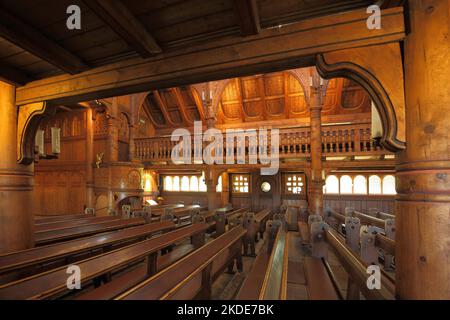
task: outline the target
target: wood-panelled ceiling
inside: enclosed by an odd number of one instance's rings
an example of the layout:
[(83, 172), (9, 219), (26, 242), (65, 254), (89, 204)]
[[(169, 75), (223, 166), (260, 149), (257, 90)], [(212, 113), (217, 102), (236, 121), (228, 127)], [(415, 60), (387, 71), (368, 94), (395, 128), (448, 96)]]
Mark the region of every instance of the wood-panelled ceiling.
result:
[[(247, 122), (256, 122), (287, 119), (292, 118), (309, 118), (309, 111), (302, 87), (298, 79), (289, 71), (229, 79), (222, 92), (219, 101), (216, 124), (229, 124)], [(192, 86), (186, 86), (150, 92), (145, 100), (143, 110), (156, 128), (191, 127), (196, 120), (205, 120), (202, 112), (203, 108), (199, 92)], [(350, 80), (342, 78), (331, 79), (328, 85), (322, 113), (324, 115), (340, 115), (371, 112), (371, 100), (367, 92), (357, 84)]]
[[(139, 0), (114, 1), (103, 0), (0, 0), (0, 79), (20, 85), (30, 81), (64, 73), (78, 73), (88, 69), (134, 57), (146, 58), (150, 56), (167, 53), (176, 47), (186, 47), (222, 37), (237, 37), (255, 34), (261, 29), (274, 27), (308, 18), (342, 12), (364, 7), (375, 2), (368, 0), (212, 0)], [(78, 5), (81, 9), (81, 30), (70, 30), (65, 26), (68, 16), (66, 12), (68, 5)], [(398, 4), (398, 1), (385, 1), (389, 6)]]

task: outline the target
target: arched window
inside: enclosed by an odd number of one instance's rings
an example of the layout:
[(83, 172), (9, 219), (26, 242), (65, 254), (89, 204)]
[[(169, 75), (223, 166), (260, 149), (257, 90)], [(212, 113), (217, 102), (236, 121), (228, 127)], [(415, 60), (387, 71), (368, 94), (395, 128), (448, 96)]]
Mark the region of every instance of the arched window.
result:
[(168, 176), (167, 175), (164, 179), (164, 190), (167, 191), (171, 191), (173, 190), (172, 177)]
[(205, 181), (205, 176), (204, 172), (202, 172), (202, 176), (200, 178), (199, 187), (199, 191), (201, 192), (205, 192), (207, 191), (207, 187)]
[(190, 191), (196, 192), (199, 191), (199, 180), (197, 176), (191, 176), (190, 181)]
[(183, 176), (181, 180), (181, 191), (189, 191), (190, 189), (190, 184), (189, 177), (185, 176)]
[(352, 194), (353, 190), (353, 182), (351, 177), (347, 175), (343, 175), (345, 176), (341, 176), (340, 181), (340, 193), (343, 194)]
[(146, 192), (150, 192), (151, 190), (151, 183), (150, 178), (146, 178), (145, 180), (144, 191)]
[(173, 176), (173, 182), (172, 191), (180, 191), (180, 180), (179, 176), (175, 176), (174, 178)]
[(218, 181), (216, 187), (216, 192), (222, 192), (222, 176), (219, 176)]
[(391, 195), (395, 195), (396, 194), (395, 183), (395, 177), (392, 175), (388, 175), (384, 177), (382, 183), (382, 188), (383, 194)]
[(369, 177), (369, 194), (381, 194), (381, 181), (380, 177), (376, 175), (373, 175)]
[(354, 194), (367, 194), (367, 181), (365, 176), (359, 175), (354, 178), (353, 185)]
[(333, 175), (331, 175), (326, 178), (325, 191), (328, 194), (338, 194), (339, 192), (339, 181), (337, 177)]

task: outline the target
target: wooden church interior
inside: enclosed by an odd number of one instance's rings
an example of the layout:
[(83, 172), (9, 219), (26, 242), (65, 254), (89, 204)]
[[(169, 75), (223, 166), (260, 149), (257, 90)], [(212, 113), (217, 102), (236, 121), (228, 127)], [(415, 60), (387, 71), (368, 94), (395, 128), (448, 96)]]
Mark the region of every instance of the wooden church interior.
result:
[[(447, 114), (450, 110), (449, 74), (450, 48), (450, 0), (375, 1), (345, 0), (298, 1), (246, 0), (52, 1), (0, 0), (0, 134), (3, 144), (0, 161), (0, 299), (153, 300), (187, 299), (270, 300), (450, 299), (448, 261), (450, 196)], [(242, 157), (245, 162), (207, 164), (203, 159), (173, 163), (174, 130), (190, 132), (188, 148), (192, 156), (197, 154), (195, 125), (200, 123), (202, 131), (215, 130), (224, 135), (220, 156)], [(270, 135), (278, 131), (278, 170), (274, 175), (261, 174), (267, 163), (249, 163), (261, 150), (246, 140), (228, 147), (226, 132), (256, 132), (263, 129)], [(66, 26), (68, 5), (81, 7), (82, 29), (69, 30)], [(367, 28), (368, 5), (380, 5), (382, 29)], [(81, 269), (81, 290), (67, 286), (68, 267), (74, 265)], [(369, 266), (379, 266), (381, 287), (373, 290), (367, 284)], [(200, 152), (210, 143), (204, 140)]]

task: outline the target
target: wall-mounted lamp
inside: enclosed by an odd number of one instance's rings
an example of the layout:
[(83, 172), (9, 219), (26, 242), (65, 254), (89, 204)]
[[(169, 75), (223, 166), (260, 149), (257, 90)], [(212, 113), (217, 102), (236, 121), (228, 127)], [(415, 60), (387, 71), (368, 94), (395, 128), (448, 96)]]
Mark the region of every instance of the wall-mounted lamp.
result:
[(52, 154), (45, 154), (45, 149), (44, 130), (38, 129), (35, 138), (35, 153), (36, 157), (35, 159), (36, 163), (39, 159), (57, 159), (60, 153), (60, 128), (55, 127), (51, 127), (51, 150)]

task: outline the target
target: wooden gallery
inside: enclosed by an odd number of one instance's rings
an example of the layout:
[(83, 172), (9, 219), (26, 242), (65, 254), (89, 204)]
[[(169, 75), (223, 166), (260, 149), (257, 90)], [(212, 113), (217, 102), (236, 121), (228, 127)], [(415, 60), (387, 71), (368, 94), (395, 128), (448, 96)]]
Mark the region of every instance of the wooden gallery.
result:
[(450, 72), (450, 0), (312, 0), (115, 0), (0, 0), (0, 198), (0, 299), (153, 300), (341, 300), (450, 299)]

